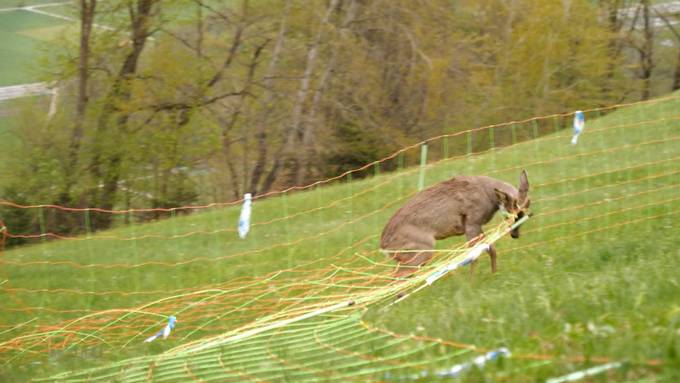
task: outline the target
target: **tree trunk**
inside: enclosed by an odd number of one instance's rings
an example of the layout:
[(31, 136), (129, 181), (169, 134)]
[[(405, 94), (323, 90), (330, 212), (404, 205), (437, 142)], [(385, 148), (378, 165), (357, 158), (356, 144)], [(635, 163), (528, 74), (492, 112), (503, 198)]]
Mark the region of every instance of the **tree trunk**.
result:
[[(315, 130), (317, 114), (323, 95), (327, 87), (329, 81), (335, 71), (335, 67), (337, 62), (338, 48), (335, 48), (330, 59), (327, 64), (322, 76), (312, 98), (312, 101), (307, 114), (307, 118), (302, 130), (303, 130), (301, 141), (302, 143), (299, 153), (298, 162), (301, 165), (298, 173), (298, 186), (309, 181), (309, 174), (313, 172), (313, 159), (316, 158), (315, 137)], [(357, 5), (355, 1), (351, 0), (348, 7), (346, 14), (340, 28), (343, 29), (347, 28), (354, 20), (357, 9)]]
[(234, 165), (231, 159), (231, 143), (227, 136), (225, 132), (223, 132), (222, 139), (222, 143), (221, 148), (223, 157), (229, 173), (231, 184), (232, 194), (234, 199), (238, 200), (241, 195), (241, 191), (238, 182), (239, 178)]
[[(676, 64), (674, 74), (672, 87), (672, 91), (680, 89), (680, 49), (678, 51), (678, 56), (676, 60)], [(673, 34), (676, 38), (677, 42), (680, 48), (680, 34), (674, 27), (672, 23), (662, 13), (655, 10), (655, 12), (659, 18), (661, 18), (667, 27)]]
[(203, 58), (203, 53), (204, 31), (203, 5), (198, 4), (196, 18), (197, 16), (196, 34), (197, 32), (196, 41), (196, 53), (199, 58)]
[[(284, 44), (287, 27), (287, 19), (291, 1), (287, 0), (281, 18), (278, 32), (276, 40), (268, 67), (264, 82), (265, 93), (263, 97), (264, 110), (260, 112), (257, 122), (257, 128), (256, 139), (258, 150), (257, 159), (251, 175), (250, 183), (248, 190), (255, 196), (259, 191), (258, 187), (266, 164), (268, 155), (267, 134), (267, 120), (271, 113), (274, 99), (273, 82), (273, 77), (276, 72), (281, 52)], [(278, 171), (277, 167), (272, 167), (269, 171), (273, 170)]]
[[(119, 113), (115, 121), (116, 136), (124, 136), (127, 132), (127, 125), (129, 118), (129, 112), (119, 111), (117, 104), (129, 101), (131, 94), (131, 90), (128, 83), (130, 77), (136, 73), (141, 54), (150, 35), (149, 28), (149, 21), (151, 17), (153, 6), (160, 0), (139, 0), (134, 8), (131, 3), (129, 9), (131, 25), (132, 49), (126, 57), (114, 81), (107, 97), (97, 125), (97, 132), (101, 141), (103, 133), (111, 128), (109, 123), (114, 114)], [(97, 206), (103, 209), (112, 209), (115, 203), (118, 184), (121, 177), (120, 168), (124, 158), (124, 154), (117, 146), (117, 142), (104, 143), (98, 142), (99, 146), (108, 145), (113, 149), (109, 157), (103, 160), (99, 153), (96, 154), (91, 167), (91, 171), (98, 185), (94, 200)], [(99, 214), (94, 223), (94, 227), (98, 229), (107, 228), (111, 225), (111, 214)]]
[(643, 82), (641, 93), (641, 100), (648, 100), (651, 92), (651, 78), (654, 65), (653, 58), (653, 27), (650, 12), (650, 5), (649, 0), (641, 0), (643, 15), (644, 30), (643, 31), (644, 37), (643, 46), (640, 51), (641, 78)]
[(294, 184), (299, 185), (301, 182), (301, 176), (300, 167), (303, 166), (300, 160), (299, 156), (295, 155), (299, 148), (296, 148), (296, 144), (302, 139), (303, 133), (302, 128), (304, 107), (307, 100), (309, 89), (313, 74), (316, 68), (319, 47), (325, 34), (325, 30), (329, 22), (331, 15), (338, 6), (339, 0), (331, 0), (327, 8), (316, 35), (314, 39), (311, 43), (308, 51), (305, 68), (300, 83), (292, 113), (290, 128), (287, 135), (286, 144), (286, 153), (293, 161), (291, 178)]
[(610, 94), (613, 89), (612, 83), (618, 66), (618, 62), (622, 49), (621, 39), (619, 35), (621, 31), (623, 24), (621, 20), (620, 13), (623, 5), (621, 0), (609, 0), (607, 5), (606, 12), (607, 12), (608, 28), (611, 35), (608, 42), (609, 61), (607, 65), (607, 77), (608, 81), (605, 82), (603, 92), (606, 95)]
[(273, 165), (264, 181), (262, 186), (260, 190), (260, 194), (264, 194), (270, 191), (278, 175), (278, 170), (279, 172), (282, 162), (280, 156), (275, 156)]
[(62, 205), (70, 205), (73, 200), (71, 193), (77, 174), (76, 167), (82, 139), (85, 114), (88, 102), (89, 59), (90, 55), (90, 42), (97, 0), (80, 0), (80, 38), (78, 67), (77, 72), (78, 89), (76, 105), (76, 112), (73, 129), (71, 134), (66, 166), (64, 170), (64, 182), (63, 189), (60, 195), (58, 203)]
[(678, 56), (676, 60), (676, 64), (674, 74), (674, 79), (672, 87), (673, 92), (674, 91), (680, 89), (680, 48), (678, 51)]

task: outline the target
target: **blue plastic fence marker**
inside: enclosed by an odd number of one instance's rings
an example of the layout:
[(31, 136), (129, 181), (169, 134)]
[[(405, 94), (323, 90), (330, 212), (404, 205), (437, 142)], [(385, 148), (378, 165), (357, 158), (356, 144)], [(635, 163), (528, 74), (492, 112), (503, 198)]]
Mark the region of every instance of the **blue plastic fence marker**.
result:
[(146, 339), (144, 342), (147, 343), (151, 342), (158, 338), (162, 336), (164, 340), (165, 339), (169, 336), (172, 329), (174, 329), (176, 322), (176, 317), (171, 315), (168, 319), (168, 324), (162, 329), (154, 335)]
[(249, 231), (252, 201), (252, 197), (251, 193), (246, 193), (244, 196), (244, 201), (240, 215), (238, 226), (238, 233), (240, 238), (244, 239)]
[(573, 136), (571, 142), (572, 145), (576, 145), (578, 140), (578, 136), (582, 133), (583, 129), (584, 129), (585, 121), (584, 113), (581, 111), (576, 111), (574, 115), (573, 128)]

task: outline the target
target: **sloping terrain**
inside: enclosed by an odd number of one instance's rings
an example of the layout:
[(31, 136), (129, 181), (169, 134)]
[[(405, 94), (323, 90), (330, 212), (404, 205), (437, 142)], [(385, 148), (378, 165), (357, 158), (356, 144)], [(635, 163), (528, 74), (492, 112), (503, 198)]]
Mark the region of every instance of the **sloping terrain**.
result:
[[(678, 214), (679, 210), (680, 102), (677, 96), (648, 103), (586, 113), (586, 130), (575, 147), (570, 144), (569, 115), (503, 125), (430, 141), (430, 151), (435, 157), (424, 170), (427, 186), (459, 174), (485, 174), (516, 184), (521, 169), (528, 170), (534, 216), (524, 227), (519, 241), (504, 237), (498, 242), (499, 272), (491, 275), (486, 257), (482, 257), (472, 272), (463, 269), (391, 307), (378, 300), (264, 332), (238, 343), (229, 338), (259, 325), (297, 317), (352, 297), (396, 292), (390, 273), (393, 266), (377, 249), (380, 231), (391, 214), (417, 191), (419, 168), (404, 166), (418, 157), (418, 146), (371, 168), (377, 175), (361, 180), (350, 174), (331, 182), (254, 201), (252, 229), (246, 240), (238, 239), (235, 227), (240, 208), (237, 203), (167, 212), (168, 219), (152, 223), (124, 225), (125, 221), (140, 222), (153, 212), (72, 211), (56, 207), (5, 207), (43, 224), (43, 233), (21, 232), (8, 225), (10, 235), (43, 237), (45, 243), (8, 249), (0, 255), (0, 325), (0, 377), (44, 377), (80, 368), (104, 366), (104, 370), (91, 370), (76, 379), (221, 379), (262, 381), (411, 380), (466, 360), (480, 352), (507, 347), (514, 356), (481, 370), (468, 372), (463, 378), (477, 382), (483, 377), (521, 381), (545, 378), (607, 361), (627, 362), (624, 367), (610, 372), (613, 379), (669, 378), (678, 372), (680, 341), (680, 307)], [(73, 238), (58, 232), (55, 222), (44, 222), (56, 210), (59, 218), (82, 221), (84, 234)], [(122, 228), (99, 233), (88, 233), (93, 214), (115, 214)], [(146, 344), (141, 341), (162, 327), (170, 314), (178, 316), (178, 326), (167, 340)], [(229, 341), (192, 357), (177, 352), (200, 348), (207, 339)], [(462, 237), (438, 242), (439, 249), (458, 248)], [(519, 142), (507, 147), (488, 149), (503, 136)], [(176, 355), (164, 365), (155, 355), (173, 349)], [(441, 158), (464, 147), (478, 153)], [(546, 129), (555, 133), (522, 142)]]

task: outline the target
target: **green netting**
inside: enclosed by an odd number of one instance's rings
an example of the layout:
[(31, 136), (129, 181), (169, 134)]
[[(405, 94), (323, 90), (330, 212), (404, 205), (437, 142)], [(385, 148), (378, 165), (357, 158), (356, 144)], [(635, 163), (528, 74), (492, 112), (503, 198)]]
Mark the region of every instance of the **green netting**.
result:
[(189, 378), (204, 381), (216, 380), (223, 381), (288, 381), (303, 382), (365, 380), (383, 379), (387, 371), (403, 371), (404, 375), (416, 368), (439, 366), (460, 362), (462, 356), (471, 352), (467, 349), (453, 350), (437, 360), (419, 358), (418, 354), (425, 349), (436, 346), (435, 342), (416, 342), (405, 339), (394, 339), (385, 334), (373, 332), (362, 326), (359, 313), (351, 315), (315, 318), (296, 325), (289, 326), (284, 330), (273, 331), (236, 342), (227, 343), (197, 352), (170, 352), (159, 357), (135, 359), (92, 370), (81, 371), (54, 376), (49, 380), (88, 381), (104, 380), (139, 381), (169, 381)]
[[(116, 362), (103, 367), (55, 375), (44, 380), (73, 381), (118, 380), (131, 382), (152, 380), (157, 381), (180, 380), (188, 377), (202, 381), (240, 379), (259, 381), (279, 380), (300, 382), (374, 379), (388, 371), (409, 369), (425, 366), (429, 368), (454, 363), (458, 357), (473, 350), (474, 346), (457, 347), (436, 360), (416, 357), (424, 351), (440, 344), (433, 341), (417, 342), (412, 339), (395, 339), (392, 335), (371, 329), (361, 321), (361, 315), (368, 307), (395, 305), (397, 296), (405, 297), (430, 284), (426, 279), (434, 275), (441, 277), (447, 272), (447, 265), (458, 264), (472, 253), (466, 246), (441, 251), (438, 261), (413, 278), (404, 280), (390, 277), (380, 271), (390, 270), (391, 266), (369, 261), (366, 257), (359, 257), (360, 264), (338, 266), (326, 276), (306, 284), (305, 297), (300, 298), (301, 305), (294, 304), (215, 337), (189, 342), (159, 355)], [(114, 328), (120, 323), (149, 315), (150, 304), (120, 316), (90, 333), (78, 333), (79, 339), (71, 343), (66, 350), (91, 341), (105, 342)], [(72, 335), (70, 325), (45, 334), (37, 334), (32, 346), (40, 345), (53, 338), (61, 339)], [(503, 222), (488, 233), (484, 243), (491, 244), (497, 241), (510, 230), (510, 223)], [(188, 338), (201, 328), (224, 319), (228, 311), (210, 318), (203, 317), (199, 327), (184, 336)], [(233, 298), (232, 291), (200, 291), (209, 297), (195, 301), (199, 303), (221, 297)], [(121, 348), (140, 340), (141, 335), (153, 329), (149, 327), (122, 344)], [(360, 280), (373, 279), (382, 275), (381, 281), (372, 281), (369, 286), (353, 285)], [(263, 297), (266, 293), (244, 301), (243, 308)], [(163, 299), (163, 303), (174, 300), (184, 300), (187, 294)], [(278, 273), (260, 283), (277, 282)], [(30, 350), (30, 346), (18, 352), (16, 358)], [(176, 311), (179, 318), (185, 317), (186, 310)], [(280, 289), (291, 289), (292, 285), (285, 285)], [(526, 218), (512, 225), (518, 227)], [(246, 290), (250, 286), (241, 286), (238, 290)]]

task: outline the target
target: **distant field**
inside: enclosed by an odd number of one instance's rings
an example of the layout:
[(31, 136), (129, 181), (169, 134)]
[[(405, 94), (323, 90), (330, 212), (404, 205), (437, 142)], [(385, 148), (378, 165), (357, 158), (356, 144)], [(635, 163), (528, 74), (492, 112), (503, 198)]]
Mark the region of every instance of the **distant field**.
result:
[(2, 0), (0, 3), (0, 8), (20, 7), (36, 5), (64, 2), (63, 0), (6, 0)]
[(14, 85), (39, 81), (38, 71), (39, 67), (38, 61), (44, 47), (44, 43), (57, 38), (67, 24), (62, 20), (21, 10), (0, 12), (0, 86)]
[[(10, 8), (38, 5), (50, 5), (45, 7), (40, 7), (39, 10), (63, 17), (74, 18), (74, 8), (72, 3), (62, 1), (44, 0), (8, 0), (0, 2), (0, 86), (14, 85), (18, 84), (36, 82), (40, 80), (39, 71), (41, 66), (50, 64), (38, 61), (44, 57), (45, 43), (58, 38), (64, 33), (66, 28), (76, 24), (59, 17), (54, 17), (25, 10), (14, 10)], [(191, 19), (195, 14), (195, 5), (190, 2), (180, 2), (164, 6), (164, 17), (175, 17), (181, 25), (186, 19)], [(95, 21), (100, 27), (118, 23), (122, 19), (128, 19), (124, 8), (114, 13), (108, 12), (112, 3), (106, 2), (100, 2), (97, 9), (99, 13)], [(214, 5), (224, 5), (225, 1), (211, 0), (203, 3)]]

